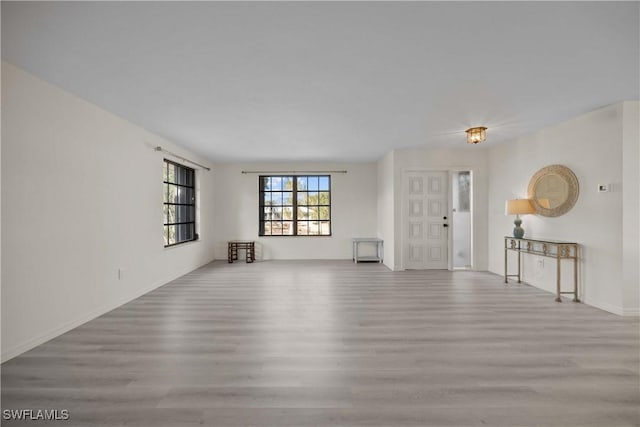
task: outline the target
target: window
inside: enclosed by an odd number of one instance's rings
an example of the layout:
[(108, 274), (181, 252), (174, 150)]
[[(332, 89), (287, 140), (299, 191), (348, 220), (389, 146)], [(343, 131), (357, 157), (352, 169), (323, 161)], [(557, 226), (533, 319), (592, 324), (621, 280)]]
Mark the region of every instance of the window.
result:
[(164, 243), (165, 247), (198, 239), (195, 230), (195, 173), (193, 169), (175, 163), (165, 159), (164, 162), (163, 179), (164, 207)]
[[(457, 212), (470, 212), (470, 171), (462, 171), (457, 173), (457, 182), (454, 182), (454, 193), (458, 192), (457, 193), (457, 200), (454, 200), (454, 206)], [(455, 174), (454, 177), (455, 180)]]
[(259, 236), (331, 236), (331, 218), (330, 175), (310, 175), (308, 176), (259, 176)]

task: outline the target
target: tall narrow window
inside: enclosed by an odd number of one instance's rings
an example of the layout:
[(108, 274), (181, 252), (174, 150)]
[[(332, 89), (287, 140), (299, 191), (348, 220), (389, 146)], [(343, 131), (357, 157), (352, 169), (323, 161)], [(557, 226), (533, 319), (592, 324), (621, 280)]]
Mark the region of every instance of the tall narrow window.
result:
[(165, 247), (196, 240), (197, 236), (195, 232), (195, 170), (164, 159), (163, 181), (164, 205), (164, 235)]
[(325, 175), (303, 176), (259, 176), (259, 236), (331, 236), (331, 218), (330, 175)]
[(471, 175), (470, 171), (455, 171), (452, 176), (452, 199), (453, 203), (452, 210), (452, 228), (453, 234), (452, 238), (453, 248), (453, 268), (470, 269), (472, 264), (471, 257), (471, 252), (472, 216), (471, 211), (472, 207), (471, 198)]

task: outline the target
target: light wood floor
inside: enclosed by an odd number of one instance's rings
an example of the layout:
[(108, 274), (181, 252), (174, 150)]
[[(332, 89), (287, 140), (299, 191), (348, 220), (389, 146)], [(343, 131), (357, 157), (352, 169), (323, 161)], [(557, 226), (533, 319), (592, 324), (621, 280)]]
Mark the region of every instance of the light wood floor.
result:
[[(390, 272), (380, 264), (357, 264), (346, 261), (275, 261), (250, 264), (214, 262), (2, 365), (2, 408), (69, 409), (71, 420), (58, 425), (233, 426), (640, 426), (639, 319), (623, 318), (568, 300), (555, 304), (553, 295), (526, 285), (504, 285), (500, 276), (474, 272)], [(25, 425), (49, 425), (41, 421)]]

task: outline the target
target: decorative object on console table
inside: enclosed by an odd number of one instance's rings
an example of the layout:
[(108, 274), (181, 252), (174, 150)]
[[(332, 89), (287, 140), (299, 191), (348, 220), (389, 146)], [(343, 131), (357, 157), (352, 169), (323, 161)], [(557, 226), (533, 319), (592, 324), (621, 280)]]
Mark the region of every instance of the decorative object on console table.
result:
[(524, 238), (524, 229), (521, 227), (522, 221), (518, 215), (530, 214), (535, 213), (535, 210), (529, 199), (515, 199), (513, 200), (507, 200), (505, 207), (505, 215), (516, 215), (516, 218), (514, 222), (515, 226), (513, 233), (513, 237), (518, 238)]

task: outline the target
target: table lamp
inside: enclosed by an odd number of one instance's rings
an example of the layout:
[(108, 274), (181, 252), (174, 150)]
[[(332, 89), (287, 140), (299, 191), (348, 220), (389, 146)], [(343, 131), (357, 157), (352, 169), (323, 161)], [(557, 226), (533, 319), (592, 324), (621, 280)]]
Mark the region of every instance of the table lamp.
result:
[(515, 199), (513, 200), (507, 200), (505, 207), (505, 215), (516, 215), (516, 218), (514, 222), (515, 226), (513, 230), (513, 236), (516, 238), (524, 238), (524, 229), (521, 227), (522, 221), (518, 215), (530, 214), (535, 213), (535, 210), (529, 199)]

